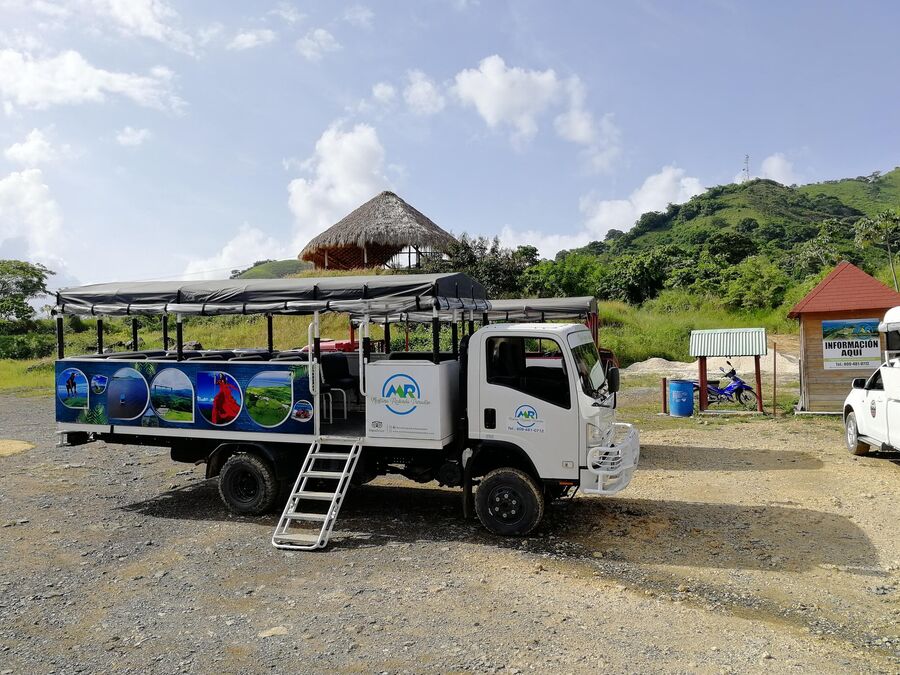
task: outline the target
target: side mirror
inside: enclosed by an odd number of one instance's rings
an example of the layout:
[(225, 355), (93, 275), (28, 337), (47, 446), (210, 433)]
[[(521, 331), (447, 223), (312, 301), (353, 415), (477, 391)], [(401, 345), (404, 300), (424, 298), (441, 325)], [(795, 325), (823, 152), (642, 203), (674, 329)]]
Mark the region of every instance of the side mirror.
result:
[(620, 375), (618, 367), (610, 367), (607, 373), (606, 380), (607, 378), (607, 385), (608, 391), (612, 394), (617, 393), (620, 389)]
[(852, 389), (864, 389), (866, 382), (866, 378), (854, 378), (852, 381)]

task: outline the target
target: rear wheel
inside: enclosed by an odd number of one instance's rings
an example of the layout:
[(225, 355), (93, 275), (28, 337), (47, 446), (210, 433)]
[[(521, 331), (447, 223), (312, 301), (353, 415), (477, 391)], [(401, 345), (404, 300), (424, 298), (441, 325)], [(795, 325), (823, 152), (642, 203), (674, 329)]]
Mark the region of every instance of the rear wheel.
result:
[(758, 410), (758, 396), (755, 391), (748, 389), (744, 389), (739, 391), (736, 397), (740, 405), (747, 410)]
[(261, 515), (270, 511), (278, 500), (280, 485), (270, 465), (257, 455), (243, 452), (232, 454), (224, 464), (219, 476), (219, 490), (221, 498), (232, 512), (241, 515)]
[(870, 450), (870, 446), (859, 439), (859, 435), (855, 412), (850, 412), (847, 416), (845, 421), (846, 437), (846, 441), (848, 449), (852, 454), (860, 456), (868, 454)]
[(530, 476), (517, 469), (505, 467), (490, 471), (480, 482), (475, 497), (476, 512), (483, 525), (493, 533), (506, 536), (522, 536), (532, 531), (542, 519), (544, 507), (544, 499), (540, 488)]

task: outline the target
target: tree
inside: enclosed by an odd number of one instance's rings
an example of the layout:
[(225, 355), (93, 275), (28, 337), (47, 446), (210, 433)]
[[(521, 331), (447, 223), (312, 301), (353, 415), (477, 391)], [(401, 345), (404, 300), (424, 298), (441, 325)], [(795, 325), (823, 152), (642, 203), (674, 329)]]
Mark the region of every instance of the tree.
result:
[(862, 218), (855, 223), (855, 242), (860, 246), (871, 244), (885, 247), (887, 255), (895, 290), (900, 291), (893, 258), (893, 248), (900, 236), (900, 213), (893, 211), (883, 211), (874, 218)]
[(49, 277), (55, 273), (41, 264), (35, 264), (17, 260), (0, 260), (0, 318), (21, 321), (33, 318), (35, 311), (28, 301), (49, 294), (46, 284)]
[(514, 297), (522, 294), (522, 278), (524, 271), (538, 263), (539, 256), (536, 248), (529, 245), (519, 246), (515, 250), (501, 246), (498, 238), (474, 237), (463, 234), (448, 252), (447, 259), (430, 259), (423, 264), (423, 270), (427, 272), (462, 272), (482, 282), (488, 294), (491, 298)]

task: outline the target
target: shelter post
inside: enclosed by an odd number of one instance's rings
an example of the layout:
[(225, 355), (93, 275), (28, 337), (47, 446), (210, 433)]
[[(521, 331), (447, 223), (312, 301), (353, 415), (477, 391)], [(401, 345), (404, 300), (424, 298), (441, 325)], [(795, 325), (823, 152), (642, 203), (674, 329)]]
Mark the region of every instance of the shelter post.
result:
[(64, 343), (63, 320), (62, 316), (56, 316), (56, 327), (57, 349), (58, 359), (64, 359)]
[(139, 351), (139, 341), (138, 328), (138, 322), (137, 318), (132, 318), (131, 324), (132, 340), (132, 351)]
[(169, 335), (168, 334), (168, 315), (164, 314), (161, 319), (162, 327), (162, 335), (163, 349), (168, 350)]
[(707, 377), (707, 357), (701, 356), (698, 361), (699, 375), (699, 409), (701, 412), (707, 410), (708, 400), (708, 392), (707, 388), (708, 384)]
[(762, 390), (762, 386), (760, 366), (760, 356), (755, 354), (754, 359), (756, 389), (759, 394), (757, 398), (757, 410), (761, 413), (765, 410), (763, 409)]
[(102, 355), (103, 351), (103, 320), (99, 318), (97, 320), (97, 353)]
[(183, 319), (181, 314), (176, 314), (176, 349), (177, 361), (183, 361)]
[(273, 316), (270, 314), (266, 314), (267, 340), (267, 349), (270, 355), (274, 352), (274, 346), (273, 323)]
[(777, 342), (773, 342), (773, 400), (772, 398), (773, 407), (772, 411), (773, 417), (777, 416)]

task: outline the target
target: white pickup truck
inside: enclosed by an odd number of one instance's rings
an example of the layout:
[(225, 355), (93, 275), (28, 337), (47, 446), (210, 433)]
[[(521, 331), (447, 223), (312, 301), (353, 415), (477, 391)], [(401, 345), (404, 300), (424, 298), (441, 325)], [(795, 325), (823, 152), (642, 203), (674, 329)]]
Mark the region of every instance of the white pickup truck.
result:
[(844, 403), (843, 410), (847, 445), (850, 452), (856, 455), (864, 455), (873, 450), (900, 448), (900, 306), (888, 310), (879, 326), (879, 332), (884, 333), (886, 338), (886, 360), (869, 378), (857, 378), (852, 381), (852, 388)]

